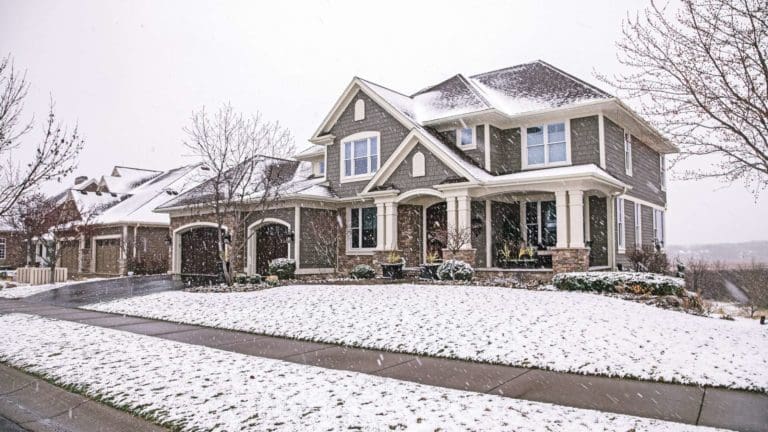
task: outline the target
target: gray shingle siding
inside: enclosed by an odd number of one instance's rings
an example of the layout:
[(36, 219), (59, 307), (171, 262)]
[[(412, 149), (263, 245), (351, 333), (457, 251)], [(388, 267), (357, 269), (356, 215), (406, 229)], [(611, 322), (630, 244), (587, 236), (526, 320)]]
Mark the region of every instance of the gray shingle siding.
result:
[(625, 241), (625, 248), (628, 252), (635, 249), (636, 245), (635, 241), (634, 218), (634, 202), (628, 200), (624, 200), (625, 214), (625, 228), (626, 232)]
[[(317, 234), (330, 235), (334, 237), (338, 233), (337, 224), (333, 223), (329, 226), (317, 226), (317, 224), (325, 224), (336, 221), (337, 211), (332, 209), (301, 208), (301, 212), (300, 231), (301, 235), (300, 248), (300, 268), (334, 268), (334, 262), (328, 262), (328, 257), (324, 256), (323, 249), (320, 245)], [(320, 231), (322, 230), (329, 230), (328, 232)]]
[[(385, 182), (385, 185), (392, 186), (403, 192), (418, 188), (430, 188), (435, 185), (443, 183), (448, 179), (457, 177), (456, 173), (446, 166), (428, 150), (418, 143), (411, 151), (403, 161)], [(417, 152), (421, 152), (424, 156), (425, 160), (425, 176), (417, 177), (412, 177), (412, 161), (413, 157)]]
[(456, 148), (458, 152), (462, 153), (477, 166), (485, 168), (485, 164), (484, 160), (485, 156), (485, 124), (475, 125), (475, 133), (476, 149), (463, 149), (458, 145), (457, 138), (457, 129), (452, 129), (438, 132), (439, 137), (441, 138), (443, 142)]
[[(335, 191), (339, 197), (347, 197), (354, 196), (363, 189), (369, 180), (364, 180), (345, 183), (340, 183), (341, 168), (340, 163), (340, 141), (352, 134), (365, 131), (376, 131), (380, 132), (379, 167), (392, 155), (396, 147), (403, 141), (409, 130), (366, 95), (362, 92), (358, 92), (329, 131), (335, 138), (333, 144), (329, 145), (327, 151), (327, 176), (331, 189)], [(365, 103), (365, 119), (354, 122), (354, 104), (359, 99), (363, 99)]]
[(492, 126), (490, 127), (491, 141), (491, 145), (490, 149), (491, 157), (491, 173), (495, 175), (501, 175), (520, 171), (521, 167), (521, 141), (520, 128), (509, 129), (503, 130)]
[[(287, 207), (283, 208), (278, 208), (255, 212), (248, 216), (245, 226), (247, 227), (260, 219), (267, 218), (278, 219), (288, 224), (291, 228), (291, 231), (295, 229), (294, 224), (295, 220), (294, 217), (295, 211), (294, 207)], [(295, 248), (295, 244), (291, 242), (289, 253), (289, 258), (295, 258), (294, 252)]]
[(571, 150), (571, 159), (573, 165), (589, 164), (594, 164), (599, 166), (600, 161), (599, 138), (599, 124), (597, 115), (570, 120)]
[(653, 208), (645, 206), (642, 206), (642, 245), (654, 245), (653, 230)]
[(606, 170), (616, 178), (630, 185), (632, 189), (629, 194), (646, 201), (663, 206), (666, 204), (666, 192), (661, 190), (660, 166), (659, 154), (643, 143), (637, 137), (632, 136), (633, 176), (626, 176), (623, 133), (623, 128), (605, 117)]

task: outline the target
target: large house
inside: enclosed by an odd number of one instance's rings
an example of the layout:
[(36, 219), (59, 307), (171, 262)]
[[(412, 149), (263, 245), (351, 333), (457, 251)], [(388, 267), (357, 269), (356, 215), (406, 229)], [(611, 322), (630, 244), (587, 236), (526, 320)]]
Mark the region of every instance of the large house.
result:
[[(469, 262), (481, 273), (499, 271), (525, 246), (536, 248), (536, 268), (549, 272), (615, 268), (626, 263), (633, 248), (663, 245), (665, 234), (665, 155), (676, 152), (677, 148), (617, 98), (545, 62), (538, 61), (467, 77), (459, 74), (409, 95), (354, 77), (310, 139), (312, 146), (295, 157), (300, 162), (264, 160), (296, 170), (281, 204), (248, 221), (248, 250), (234, 261), (238, 271), (261, 272), (269, 260), (280, 257), (295, 257), (300, 275), (347, 271), (357, 263), (375, 263), (394, 251), (406, 259), (406, 267), (416, 267), (433, 253), (445, 258), (457, 257)], [(216, 233), (209, 215), (189, 211), (189, 200), (182, 195), (156, 210), (170, 214), (173, 239), (172, 273), (185, 273), (206, 267), (200, 261), (216, 259), (214, 255), (201, 257), (193, 247)], [(456, 250), (448, 245), (451, 233), (463, 233), (470, 238)], [(326, 253), (328, 229), (337, 241), (332, 256)]]

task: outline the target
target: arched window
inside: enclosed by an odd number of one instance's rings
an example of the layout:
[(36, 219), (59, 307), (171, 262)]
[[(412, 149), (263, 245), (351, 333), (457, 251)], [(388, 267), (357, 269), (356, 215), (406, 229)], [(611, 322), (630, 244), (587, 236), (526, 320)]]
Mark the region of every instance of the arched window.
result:
[(412, 158), (412, 177), (420, 177), (425, 175), (425, 160), (424, 155), (420, 152), (416, 152)]
[(365, 104), (364, 100), (360, 99), (359, 99), (355, 102), (354, 111), (354, 120), (356, 121), (363, 120), (365, 117)]

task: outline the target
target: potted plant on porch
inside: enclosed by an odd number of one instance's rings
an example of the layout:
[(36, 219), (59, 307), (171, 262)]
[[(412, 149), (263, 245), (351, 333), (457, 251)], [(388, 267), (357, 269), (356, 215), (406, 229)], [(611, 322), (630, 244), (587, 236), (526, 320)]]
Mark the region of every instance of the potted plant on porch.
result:
[(385, 262), (381, 263), (383, 277), (387, 278), (396, 279), (402, 279), (403, 275), (403, 269), (405, 264), (405, 260), (398, 253), (393, 251), (389, 253), (387, 257)]
[(535, 267), (536, 261), (536, 257), (537, 253), (535, 248), (531, 246), (524, 246), (519, 249), (518, 259), (521, 264), (523, 268), (531, 268)]
[(421, 270), (420, 277), (424, 279), (428, 279), (437, 280), (437, 270), (440, 265), (439, 255), (434, 250), (426, 255), (425, 263), (420, 266)]

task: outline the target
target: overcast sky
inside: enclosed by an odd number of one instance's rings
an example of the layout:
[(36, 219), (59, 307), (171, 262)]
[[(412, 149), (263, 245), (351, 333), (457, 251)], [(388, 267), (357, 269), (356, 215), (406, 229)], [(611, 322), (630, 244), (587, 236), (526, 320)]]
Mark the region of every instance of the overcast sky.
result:
[[(643, 8), (646, 1), (546, 1), (481, 1), (384, 1), (368, 4), (358, 1), (257, 2), (191, 1), (60, 1), (0, 0), (0, 56), (11, 53), (18, 68), (26, 69), (32, 86), (25, 111), (43, 120), (50, 94), (56, 102), (56, 112), (68, 123), (78, 122), (87, 142), (78, 173), (94, 176), (108, 173), (113, 164), (162, 169), (193, 162), (182, 147), (183, 129), (192, 111), (204, 105), (214, 107), (227, 100), (243, 112), (261, 111), (266, 118), (280, 121), (292, 131), (301, 149), (354, 75), (409, 93), (458, 73), (472, 74), (541, 59), (595, 84), (594, 72), (618, 72), (614, 43), (619, 36), (622, 18)], [(669, 180), (668, 241), (675, 244), (768, 240), (768, 207), (765, 196), (758, 202), (739, 185), (727, 187), (712, 181), (685, 182)], [(25, 138), (28, 146), (41, 135), (39, 127)]]

